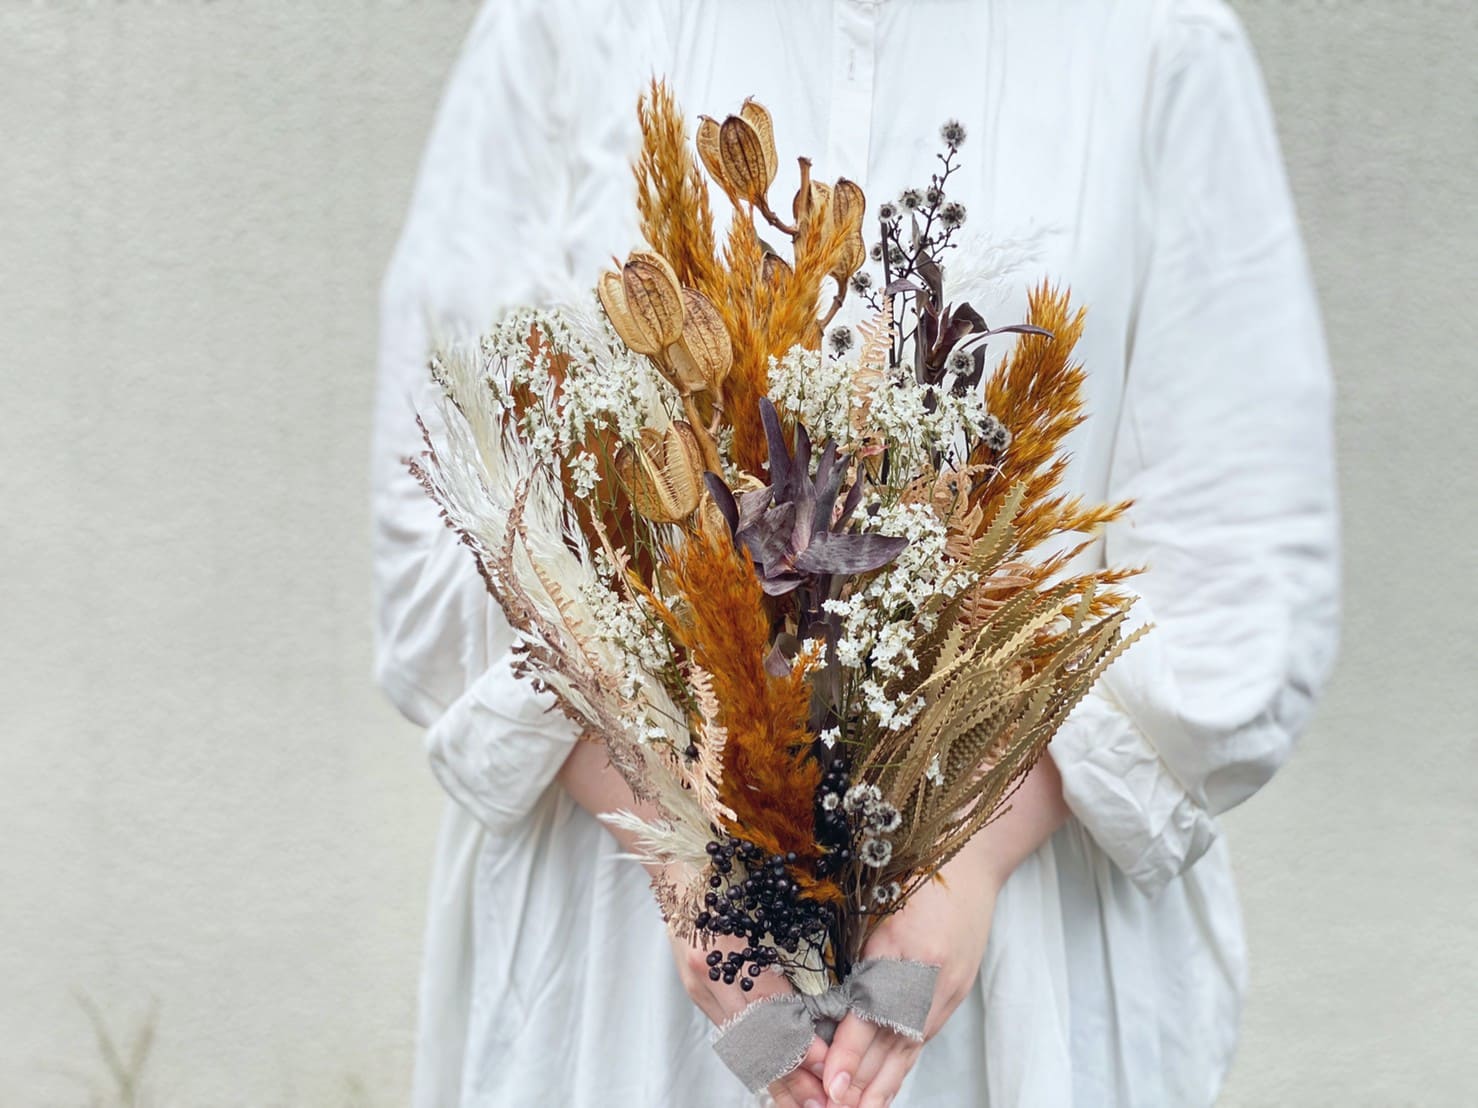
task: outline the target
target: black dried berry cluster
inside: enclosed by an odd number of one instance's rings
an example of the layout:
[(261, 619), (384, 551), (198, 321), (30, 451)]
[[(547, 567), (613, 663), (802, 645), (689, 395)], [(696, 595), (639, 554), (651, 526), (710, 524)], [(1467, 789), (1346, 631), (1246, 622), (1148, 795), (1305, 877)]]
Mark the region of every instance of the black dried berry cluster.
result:
[(819, 944), (825, 938), (830, 916), (824, 905), (804, 898), (790, 871), (798, 862), (796, 854), (769, 855), (756, 846), (728, 835), (706, 844), (716, 872), (709, 880), (710, 890), (705, 896), (705, 907), (694, 920), (698, 928), (713, 935), (745, 938), (747, 946), (726, 955), (714, 950), (707, 957), (710, 979), (732, 985), (736, 980), (744, 991), (753, 989), (753, 979), (768, 966), (775, 965), (799, 951), (803, 943)]
[(853, 861), (853, 847), (855, 831), (848, 814), (839, 803), (850, 787), (850, 772), (844, 761), (838, 758), (823, 776), (817, 788), (815, 803), (815, 823), (818, 842), (825, 850), (816, 867), (818, 877), (830, 877), (847, 869)]

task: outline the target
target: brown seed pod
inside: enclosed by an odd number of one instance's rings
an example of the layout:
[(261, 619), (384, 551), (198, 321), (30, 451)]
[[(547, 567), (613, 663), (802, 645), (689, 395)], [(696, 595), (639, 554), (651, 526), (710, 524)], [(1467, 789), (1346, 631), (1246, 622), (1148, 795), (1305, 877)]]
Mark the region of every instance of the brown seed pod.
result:
[(619, 273), (608, 271), (601, 276), (597, 289), (603, 307), (622, 341), (635, 352), (655, 357), (680, 338), (683, 322), (683, 304), (682, 289), (670, 264), (657, 253), (642, 251), (631, 254)]
[(737, 115), (730, 115), (721, 123), (709, 117), (702, 117), (696, 139), (696, 144), (702, 161), (710, 174), (730, 196), (766, 208), (768, 190), (778, 171), (778, 159), (771, 116), (767, 109), (752, 99), (746, 99)]
[(682, 394), (704, 391), (717, 395), (733, 364), (733, 352), (730, 337), (716, 308), (708, 298), (694, 289), (682, 289), (684, 316), (682, 333), (678, 341), (669, 347), (665, 353), (669, 378)]
[(637, 443), (623, 445), (615, 455), (616, 471), (631, 497), (635, 509), (645, 517), (659, 523), (676, 523), (687, 519), (698, 506), (703, 494), (703, 454), (693, 428), (684, 421), (676, 421), (664, 432), (651, 428), (642, 429)]

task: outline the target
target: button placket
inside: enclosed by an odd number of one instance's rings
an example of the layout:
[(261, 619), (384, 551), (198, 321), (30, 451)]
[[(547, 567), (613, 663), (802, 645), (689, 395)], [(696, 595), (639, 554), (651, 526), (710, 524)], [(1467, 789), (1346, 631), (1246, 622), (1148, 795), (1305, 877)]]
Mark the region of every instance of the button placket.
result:
[(832, 76), (831, 116), (829, 125), (826, 176), (847, 176), (865, 188), (870, 155), (878, 12), (877, 0), (834, 0), (834, 46)]

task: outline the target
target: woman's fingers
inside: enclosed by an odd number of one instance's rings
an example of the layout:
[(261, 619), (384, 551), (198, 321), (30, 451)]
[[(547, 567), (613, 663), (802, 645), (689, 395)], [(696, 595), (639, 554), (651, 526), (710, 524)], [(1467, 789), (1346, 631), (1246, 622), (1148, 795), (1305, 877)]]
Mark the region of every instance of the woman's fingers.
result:
[(863, 1103), (865, 1094), (879, 1073), (886, 1059), (890, 1056), (898, 1036), (889, 1030), (877, 1029), (871, 1042), (852, 1075), (850, 1085), (840, 1102), (852, 1108)]
[(886, 1108), (898, 1094), (904, 1081), (917, 1059), (923, 1045), (894, 1035), (891, 1047), (879, 1070), (866, 1089), (859, 1108)]
[(826, 1101), (819, 1079), (809, 1073), (798, 1070), (771, 1087), (771, 1095), (775, 1098), (777, 1106), (785, 1104), (785, 1097), (797, 1108), (824, 1108)]
[(822, 1084), (832, 1105), (855, 1105), (857, 1097), (848, 1094), (864, 1056), (879, 1032), (879, 1028), (849, 1013), (838, 1026), (826, 1055)]
[(813, 1037), (810, 1048), (797, 1069), (815, 1076), (819, 1085), (824, 1073), (824, 1065), (828, 1048), (826, 1043), (818, 1037)]
[(813, 1038), (810, 1048), (796, 1070), (770, 1087), (771, 1096), (776, 1100), (776, 1108), (824, 1108), (826, 1098), (821, 1086), (821, 1076), (827, 1045), (818, 1038)]

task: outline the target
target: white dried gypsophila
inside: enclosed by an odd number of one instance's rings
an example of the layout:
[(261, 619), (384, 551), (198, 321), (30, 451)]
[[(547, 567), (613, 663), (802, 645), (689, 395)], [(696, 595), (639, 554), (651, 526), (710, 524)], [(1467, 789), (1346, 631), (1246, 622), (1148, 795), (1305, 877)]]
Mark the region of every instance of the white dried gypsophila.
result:
[(840, 737), (840, 727), (832, 727), (822, 730), (817, 736), (820, 742), (829, 749), (833, 748), (836, 744)]
[(587, 451), (581, 451), (570, 464), (569, 471), (576, 495), (583, 498), (588, 497), (594, 492), (599, 480), (598, 462), (595, 456)]
[(940, 756), (936, 753), (931, 759), (925, 771), (925, 778), (932, 784), (937, 786), (943, 784), (944, 780), (944, 775), (941, 767)]
[(912, 724), (924, 706), (923, 698), (915, 694), (909, 694), (900, 698), (876, 681), (869, 680), (861, 683), (858, 690), (863, 704), (869, 715), (881, 726), (889, 730), (900, 731)]
[[(628, 599), (606, 585), (602, 579), (591, 579), (580, 583), (579, 598), (590, 615), (590, 624), (597, 640), (618, 652), (621, 667), (619, 691), (625, 699), (635, 700), (652, 680), (652, 674), (659, 672), (672, 660), (672, 647), (645, 598)], [(605, 560), (602, 554), (597, 560), (597, 564)]]
[(572, 441), (583, 441), (592, 430), (611, 428), (624, 440), (633, 440), (642, 427), (667, 424), (675, 410), (676, 398), (671, 386), (662, 378), (649, 359), (625, 347), (593, 294), (587, 303), (561, 314), (561, 323), (567, 323), (584, 348), (593, 352), (591, 357), (570, 366), (563, 395), (568, 432)]
[(972, 582), (971, 575), (954, 567), (945, 555), (947, 528), (928, 504), (877, 505), (869, 524), (882, 533), (907, 537), (910, 543), (896, 559), (846, 599), (824, 602), (824, 611), (840, 619), (840, 634), (835, 645), (836, 658), (843, 667), (862, 671), (867, 677), (857, 686), (864, 708), (879, 725), (898, 731), (912, 723), (923, 706), (918, 697), (896, 697), (884, 684), (912, 671), (919, 663), (912, 645), (933, 629), (935, 618), (922, 610), (933, 597), (952, 598)]
[(827, 791), (822, 794), (821, 801), (821, 808), (825, 811), (834, 811), (839, 807), (842, 798), (839, 794), (833, 791)]
[(832, 438), (841, 449), (851, 444), (853, 437), (851, 413), (854, 403), (853, 379), (857, 369), (856, 360), (828, 359), (819, 352), (796, 346), (781, 357), (772, 357), (770, 362), (769, 395), (776, 407), (805, 426), (813, 441), (820, 443)]
[[(556, 310), (523, 309), (510, 315), (482, 338), (481, 350), (486, 362), (489, 388), (503, 410), (522, 409), (520, 428), (524, 440), (540, 454), (555, 450), (566, 457), (595, 431), (612, 430), (622, 439), (633, 440), (642, 427), (666, 425), (674, 408), (670, 390), (647, 358), (633, 353), (622, 343), (592, 296), (590, 304), (575, 304)], [(551, 369), (555, 357), (563, 359), (563, 386), (559, 385)], [(529, 336), (537, 330), (542, 341), (532, 345)]]
[(961, 453), (966, 443), (980, 438), (988, 415), (980, 390), (968, 390), (961, 396), (953, 392), (955, 375), (950, 372), (939, 386), (919, 384), (910, 369), (899, 367), (888, 371), (886, 379), (871, 391), (868, 415), (868, 432), (888, 447), (890, 466), (899, 473), (917, 473), (928, 467), (936, 454), (950, 460)]

